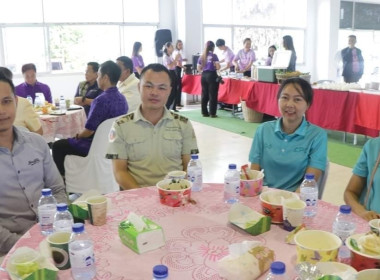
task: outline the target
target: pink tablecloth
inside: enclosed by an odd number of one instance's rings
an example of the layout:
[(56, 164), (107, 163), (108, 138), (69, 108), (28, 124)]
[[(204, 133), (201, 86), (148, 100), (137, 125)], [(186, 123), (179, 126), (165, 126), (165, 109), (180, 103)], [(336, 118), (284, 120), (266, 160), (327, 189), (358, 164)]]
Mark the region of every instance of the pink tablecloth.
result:
[(86, 121), (86, 115), (83, 108), (78, 110), (67, 111), (65, 115), (40, 115), (40, 120), (42, 125), (43, 131), (43, 135), (42, 135), (47, 142), (54, 142), (56, 138), (67, 138), (72, 137), (81, 132), (84, 128)]
[[(238, 229), (227, 221), (229, 206), (223, 202), (223, 184), (204, 184), (203, 192), (193, 193), (193, 197), (197, 203), (178, 208), (172, 208), (160, 204), (155, 187), (145, 188), (108, 194), (112, 201), (111, 208), (107, 216), (107, 225), (96, 227), (87, 224), (86, 229), (90, 234), (95, 242), (95, 254), (97, 270), (97, 279), (134, 279), (151, 279), (152, 267), (157, 264), (164, 264), (169, 267), (170, 279), (222, 279), (218, 276), (217, 267), (217, 261), (228, 254), (228, 245), (245, 240), (258, 240), (276, 252), (276, 260), (284, 261), (287, 265), (289, 274), (293, 275), (296, 256), (296, 246), (286, 244), (284, 240), (287, 233), (278, 225), (272, 225), (271, 230), (258, 236), (252, 236)], [(139, 255), (122, 244), (118, 236), (118, 224), (125, 219), (130, 211), (146, 216), (158, 223), (163, 227), (166, 239), (166, 245), (159, 249)], [(319, 229), (330, 231), (338, 207), (320, 200), (317, 217), (304, 221), (310, 229)], [(20, 239), (11, 252), (17, 247), (26, 246), (37, 248), (43, 237), (39, 231), (38, 225), (36, 225)], [(260, 211), (260, 203), (258, 197), (252, 198), (241, 198), (242, 202), (254, 209)], [(355, 216), (357, 227), (357, 232), (365, 232), (369, 230), (367, 222)], [(70, 270), (59, 271), (59, 279), (71, 279)], [(0, 273), (0, 279), (8, 279), (5, 275)], [(7, 257), (3, 264), (4, 267)], [(260, 279), (264, 279), (263, 275)]]

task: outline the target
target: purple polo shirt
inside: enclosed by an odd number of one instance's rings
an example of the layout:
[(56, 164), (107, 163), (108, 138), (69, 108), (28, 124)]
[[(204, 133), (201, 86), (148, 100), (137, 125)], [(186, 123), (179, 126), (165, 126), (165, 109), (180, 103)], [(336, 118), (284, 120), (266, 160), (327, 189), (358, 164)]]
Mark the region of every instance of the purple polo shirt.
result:
[[(216, 69), (214, 65), (214, 62), (219, 61), (217, 55), (211, 52), (209, 52), (206, 59), (206, 63), (203, 67), (203, 72), (210, 71), (216, 71)], [(202, 64), (201, 55), (198, 60), (198, 64), (200, 65)]]
[[(255, 62), (256, 60), (254, 51), (251, 49), (247, 52), (246, 53), (244, 49), (241, 49), (237, 54), (233, 60), (238, 62), (239, 69), (243, 70), (244, 69), (251, 63)], [(249, 68), (248, 70), (250, 70)]]
[(163, 58), (163, 65), (169, 70), (175, 70), (176, 66), (175, 64), (171, 67), (169, 67), (169, 64), (173, 63), (174, 60), (173, 57), (166, 55), (166, 53), (164, 53)]
[(15, 88), (16, 95), (26, 98), (29, 94), (32, 98), (34, 103), (35, 98), (35, 94), (38, 92), (42, 92), (44, 94), (45, 100), (49, 102), (50, 103), (52, 103), (52, 97), (50, 89), (48, 85), (36, 81), (35, 85), (30, 85), (25, 82), (20, 84), (17, 86)]
[(146, 65), (144, 65), (143, 57), (140, 55), (136, 55), (138, 56), (132, 56), (132, 59), (131, 57), (133, 64), (133, 72), (139, 72), (136, 70), (136, 66), (142, 68)]
[(224, 57), (225, 62), (227, 63), (231, 63), (231, 66), (233, 66), (232, 63), (235, 55), (234, 54), (230, 48), (226, 47), (226, 50), (222, 53)]
[[(97, 127), (105, 120), (126, 114), (128, 110), (128, 105), (126, 99), (119, 91), (116, 87), (109, 88), (93, 100), (85, 126), (85, 128), (92, 131), (96, 131)], [(78, 151), (88, 154), (91, 144), (93, 137), (88, 138), (83, 138), (77, 139), (73, 138), (69, 138), (68, 141), (71, 146)]]

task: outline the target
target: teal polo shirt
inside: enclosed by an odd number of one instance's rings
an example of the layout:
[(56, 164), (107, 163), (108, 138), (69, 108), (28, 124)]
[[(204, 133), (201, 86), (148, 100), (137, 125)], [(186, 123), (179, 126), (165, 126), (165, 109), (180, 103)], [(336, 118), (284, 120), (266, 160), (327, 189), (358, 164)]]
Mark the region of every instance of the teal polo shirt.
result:
[[(363, 148), (359, 158), (353, 170), (353, 174), (366, 178), (366, 185), (363, 189), (360, 196), (360, 203), (364, 205), (364, 202), (368, 187), (371, 175), (378, 156), (380, 152), (380, 137), (374, 138), (367, 141)], [(368, 201), (368, 204), (365, 206), (367, 210), (373, 210), (380, 214), (380, 165), (376, 171), (372, 185), (372, 187)]]
[(321, 128), (309, 123), (303, 118), (302, 123), (294, 133), (289, 135), (283, 132), (281, 128), (282, 117), (277, 120), (268, 122), (259, 126), (254, 137), (249, 156), (249, 162), (258, 164), (265, 170), (264, 185), (290, 191), (295, 191), (301, 183), (304, 177), (307, 167), (312, 167), (324, 171), (326, 166), (327, 156), (327, 133)]

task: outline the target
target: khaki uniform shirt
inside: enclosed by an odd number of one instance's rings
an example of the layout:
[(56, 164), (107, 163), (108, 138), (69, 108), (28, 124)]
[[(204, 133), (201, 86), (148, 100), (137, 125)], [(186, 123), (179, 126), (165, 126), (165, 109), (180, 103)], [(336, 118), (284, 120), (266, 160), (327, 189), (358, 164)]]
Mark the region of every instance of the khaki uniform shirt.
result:
[(198, 153), (198, 149), (195, 134), (191, 123), (187, 118), (171, 112), (165, 108), (164, 114), (161, 120), (155, 125), (145, 119), (142, 115), (139, 109), (116, 120), (110, 132), (109, 139), (109, 143), (106, 157), (113, 159), (124, 159), (128, 161), (128, 170), (140, 186), (140, 187), (156, 185), (157, 182), (163, 179), (168, 172), (175, 170), (183, 170), (182, 159), (182, 155)]
[(22, 97), (18, 97), (18, 102), (16, 112), (16, 117), (14, 122), (14, 126), (20, 126), (25, 127), (31, 131), (37, 131), (41, 126), (40, 119), (39, 115), (35, 112), (31, 103), (26, 99)]
[(137, 79), (135, 75), (132, 73), (127, 79), (122, 82), (118, 81), (117, 88), (119, 89), (120, 93), (124, 95), (126, 99), (128, 104), (128, 108), (129, 112), (133, 112), (133, 111), (137, 110), (141, 103), (141, 96), (139, 91), (138, 88), (139, 79)]

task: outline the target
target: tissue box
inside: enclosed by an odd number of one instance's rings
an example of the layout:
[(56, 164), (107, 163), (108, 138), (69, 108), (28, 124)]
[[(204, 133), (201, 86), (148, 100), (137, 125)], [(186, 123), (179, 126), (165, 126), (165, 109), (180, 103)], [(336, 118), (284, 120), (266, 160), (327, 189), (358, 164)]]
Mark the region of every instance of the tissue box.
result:
[(246, 206), (239, 203), (236, 203), (231, 206), (229, 213), (229, 222), (237, 226), (247, 232), (253, 235), (258, 235), (265, 232), (270, 230), (271, 224), (271, 217), (263, 215), (257, 212)]
[(144, 217), (144, 221), (147, 226), (140, 232), (136, 230), (132, 223), (128, 220), (124, 221), (120, 223), (118, 228), (119, 236), (123, 244), (125, 245), (137, 253), (141, 254), (142, 253), (156, 249), (165, 245), (165, 241), (164, 234), (162, 229), (159, 225), (148, 219)]

